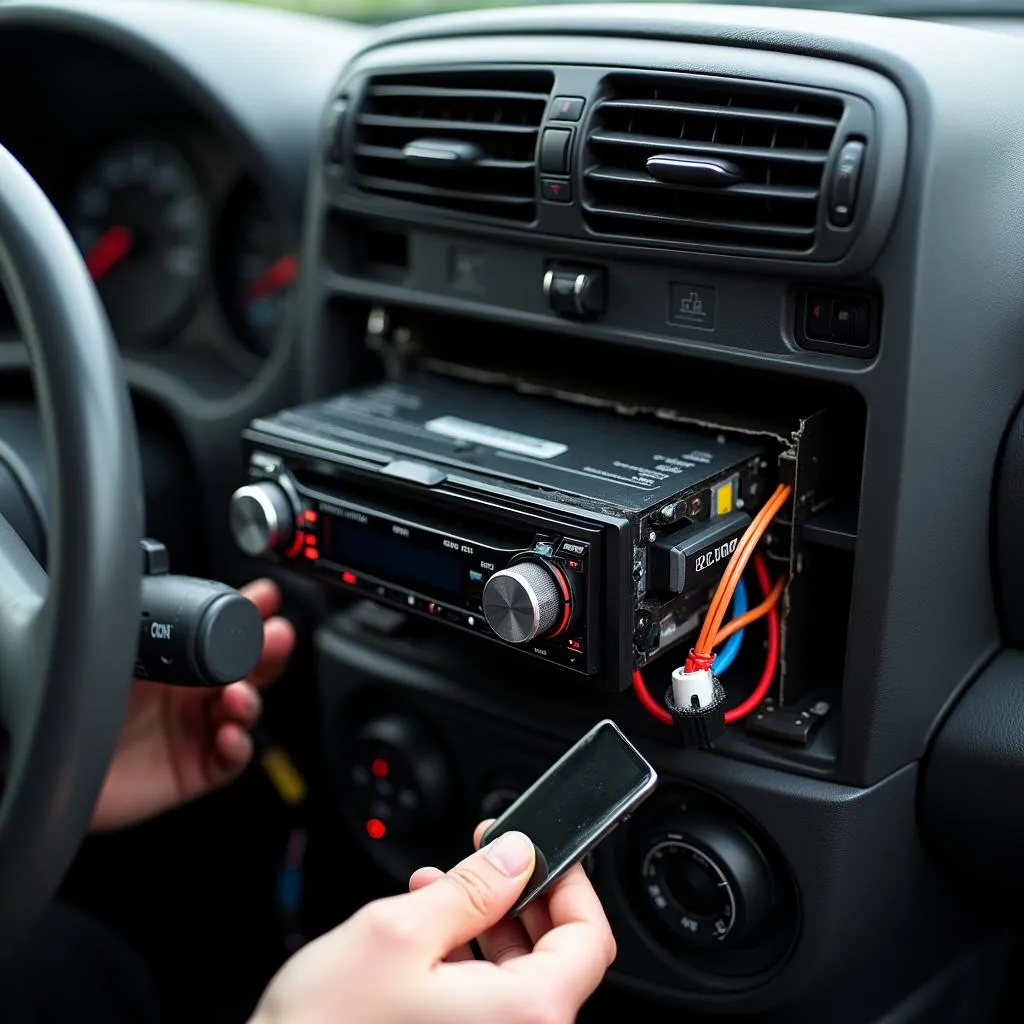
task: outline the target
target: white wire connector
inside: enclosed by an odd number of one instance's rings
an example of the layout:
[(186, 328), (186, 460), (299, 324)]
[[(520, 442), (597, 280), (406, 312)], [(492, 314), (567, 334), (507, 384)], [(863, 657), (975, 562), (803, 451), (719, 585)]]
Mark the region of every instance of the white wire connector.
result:
[(715, 683), (713, 673), (707, 669), (687, 672), (684, 665), (673, 670), (671, 681), (674, 704), (681, 709), (703, 710), (715, 702)]
[(709, 668), (687, 672), (683, 665), (673, 671), (670, 685), (665, 696), (665, 703), (675, 722), (684, 746), (690, 749), (709, 749), (725, 729), (724, 712), (726, 695), (721, 683)]

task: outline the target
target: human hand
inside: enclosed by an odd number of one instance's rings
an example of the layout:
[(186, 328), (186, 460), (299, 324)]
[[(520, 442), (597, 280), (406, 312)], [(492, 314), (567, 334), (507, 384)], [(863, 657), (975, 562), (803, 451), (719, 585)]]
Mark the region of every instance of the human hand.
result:
[[(446, 873), (428, 867), (413, 874), (409, 893), (370, 903), (345, 923), (305, 947), (284, 966), (268, 987), (250, 1024), (474, 1024), (571, 1024), (615, 958), (615, 942), (601, 904), (583, 869), (577, 865), (515, 920), (506, 919), (532, 873), (535, 855), (532, 843), (520, 833), (507, 833)], [(475, 960), (467, 943), (477, 938), (487, 960)], [(488, 823), (477, 827), (476, 845)]]
[(282, 595), (271, 580), (257, 580), (240, 591), (258, 607), (264, 622), (264, 645), (260, 662), (247, 679), (218, 689), (176, 687), (139, 680), (133, 681), (121, 735), (93, 816), (92, 828), (97, 831), (116, 829), (141, 822), (195, 798), (234, 779), (245, 768), (253, 754), (253, 742), (248, 730), (257, 722), (262, 704), (259, 691), (281, 675), (293, 650), (296, 637), (291, 623), (278, 616)]

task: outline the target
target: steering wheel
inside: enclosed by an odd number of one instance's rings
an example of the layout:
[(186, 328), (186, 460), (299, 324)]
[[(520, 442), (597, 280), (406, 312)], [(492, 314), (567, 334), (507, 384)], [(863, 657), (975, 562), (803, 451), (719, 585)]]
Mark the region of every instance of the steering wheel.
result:
[(42, 190), (10, 153), (0, 147), (0, 276), (29, 349), (52, 486), (48, 577), (10, 526), (0, 515), (0, 723), (6, 735), (0, 765), (0, 957), (16, 945), (55, 893), (86, 833), (121, 727), (136, 652), (140, 604), (142, 506), (138, 447), (131, 407), (109, 324), (76, 246)]

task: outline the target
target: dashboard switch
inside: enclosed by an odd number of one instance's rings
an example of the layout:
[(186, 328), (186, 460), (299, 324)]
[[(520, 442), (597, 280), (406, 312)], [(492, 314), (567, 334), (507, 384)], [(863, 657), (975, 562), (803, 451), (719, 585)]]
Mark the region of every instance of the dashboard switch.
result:
[(566, 175), (569, 171), (569, 148), (572, 132), (567, 129), (546, 129), (542, 136), (540, 148), (540, 171), (545, 174)]
[(570, 203), (572, 200), (572, 187), (570, 181), (562, 179), (556, 179), (544, 178), (542, 181), (542, 193), (544, 200), (551, 202), (564, 203)]
[(865, 358), (870, 357), (878, 349), (879, 313), (877, 300), (868, 294), (844, 291), (826, 292), (814, 290), (806, 293), (798, 300), (797, 341), (802, 347), (812, 350), (840, 353)]
[(832, 309), (833, 303), (830, 297), (818, 294), (812, 295), (808, 299), (806, 316), (805, 331), (808, 337), (817, 340), (830, 340), (832, 336)]
[(860, 298), (837, 298), (833, 306), (832, 321), (833, 336), (837, 341), (856, 346), (867, 346), (870, 341), (869, 314), (867, 302)]
[(865, 145), (862, 141), (847, 141), (841, 150), (834, 169), (829, 198), (829, 212), (832, 223), (838, 227), (848, 227), (853, 220), (858, 190), (864, 162)]
[(583, 112), (585, 102), (583, 98), (575, 97), (559, 96), (554, 99), (551, 109), (550, 116), (552, 120), (578, 122)]
[(542, 284), (551, 311), (559, 315), (571, 317), (592, 317), (600, 315), (605, 311), (607, 300), (607, 288), (605, 272), (597, 268), (549, 268), (546, 273)]

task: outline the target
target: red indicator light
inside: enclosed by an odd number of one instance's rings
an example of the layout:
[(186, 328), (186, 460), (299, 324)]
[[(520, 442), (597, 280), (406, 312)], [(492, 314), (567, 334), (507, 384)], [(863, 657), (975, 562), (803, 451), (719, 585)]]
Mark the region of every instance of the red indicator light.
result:
[(315, 534), (307, 534), (306, 536), (305, 545), (308, 547), (315, 547), (317, 543), (317, 539)]
[(316, 512), (312, 510), (306, 510), (304, 513), (304, 518), (307, 523), (316, 523), (318, 517)]
[(355, 585), (358, 581), (357, 576), (353, 573), (349, 571), (344, 571), (341, 575), (342, 582), (348, 585)]
[(375, 778), (385, 778), (389, 772), (389, 766), (387, 761), (382, 758), (375, 758), (371, 764), (371, 772)]
[(380, 819), (376, 818), (371, 818), (366, 823), (366, 831), (369, 837), (374, 840), (379, 840), (385, 837), (386, 831), (386, 827)]
[(572, 649), (577, 650), (581, 649), (581, 643), (577, 640), (570, 640), (568, 646)]
[(317, 549), (312, 548), (305, 548), (305, 555), (308, 559), (313, 560), (317, 559), (319, 557)]

